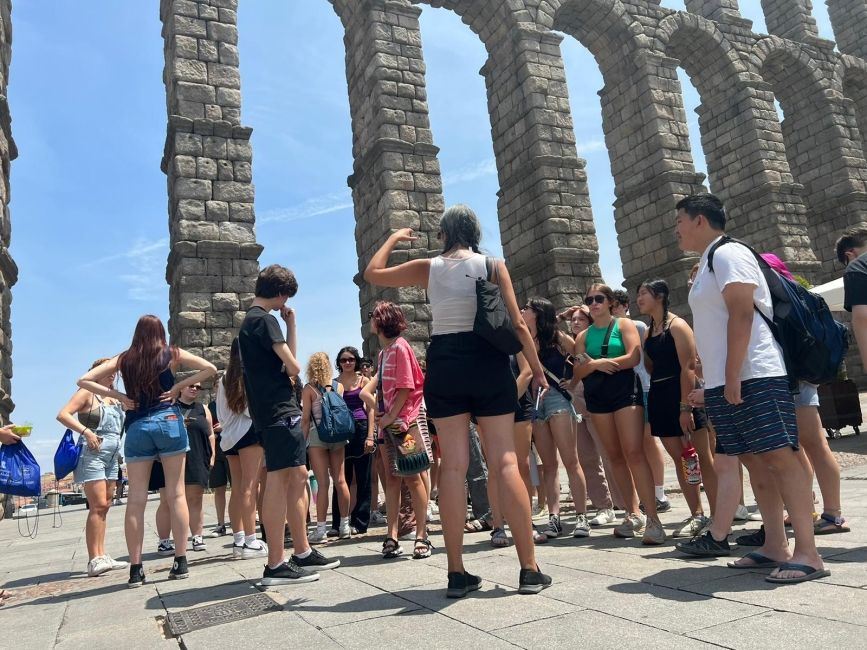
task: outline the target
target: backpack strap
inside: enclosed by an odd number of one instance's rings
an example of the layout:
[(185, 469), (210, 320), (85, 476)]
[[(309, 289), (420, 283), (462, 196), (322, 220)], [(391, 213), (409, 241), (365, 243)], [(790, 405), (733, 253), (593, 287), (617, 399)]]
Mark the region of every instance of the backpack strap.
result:
[(617, 320), (616, 318), (612, 318), (607, 329), (602, 343), (601, 350), (601, 358), (608, 358), (609, 345), (613, 330), (615, 324)]

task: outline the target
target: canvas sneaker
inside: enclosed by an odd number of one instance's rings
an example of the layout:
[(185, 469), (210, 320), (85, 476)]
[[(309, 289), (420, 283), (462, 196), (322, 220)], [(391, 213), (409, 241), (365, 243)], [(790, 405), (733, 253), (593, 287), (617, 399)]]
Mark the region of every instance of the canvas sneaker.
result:
[(204, 541), (203, 536), (198, 535), (194, 535), (191, 540), (192, 544), (192, 551), (205, 551), (207, 548), (206, 544)]
[(216, 538), (227, 535), (227, 528), (225, 524), (220, 524), (210, 531), (207, 536), (210, 538)]
[(579, 513), (577, 517), (575, 528), (573, 532), (573, 537), (578, 538), (589, 537), (591, 533), (590, 524), (585, 513)]
[(276, 568), (272, 569), (266, 565), (264, 569), (261, 585), (266, 586), (297, 584), (307, 583), (319, 580), (319, 574), (315, 572), (304, 569), (300, 567), (291, 561), (285, 561)]
[(130, 565), (130, 577), (127, 584), (129, 588), (135, 588), (140, 587), (146, 583), (146, 580), (142, 564)]
[(169, 556), (174, 555), (175, 551), (175, 546), (173, 540), (168, 539), (166, 540), (160, 540), (158, 545), (157, 550), (158, 555), (163, 556)]
[(548, 523), (541, 531), (548, 537), (553, 539), (559, 537), (563, 531), (562, 525), (560, 521), (560, 516), (551, 514), (549, 517)]
[(187, 559), (185, 556), (175, 557), (172, 568), (169, 573), (168, 579), (175, 580), (185, 579), (189, 577), (189, 573)]

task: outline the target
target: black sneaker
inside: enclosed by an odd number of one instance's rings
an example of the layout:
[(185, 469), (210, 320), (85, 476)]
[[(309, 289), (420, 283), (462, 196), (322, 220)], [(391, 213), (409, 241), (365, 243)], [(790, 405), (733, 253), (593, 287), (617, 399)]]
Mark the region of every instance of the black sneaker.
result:
[(548, 523), (541, 531), (549, 538), (557, 538), (562, 534), (563, 530), (560, 520), (560, 516), (551, 514)]
[(129, 588), (135, 588), (140, 587), (146, 583), (146, 580), (142, 564), (132, 564), (130, 567), (130, 576), (127, 584)]
[(168, 578), (171, 580), (185, 579), (189, 577), (187, 558), (184, 556), (175, 557), (172, 568), (169, 573)]
[(292, 561), (300, 568), (314, 570), (324, 570), (336, 568), (340, 566), (340, 559), (330, 560), (325, 557), (322, 553), (315, 549), (311, 549), (311, 554), (302, 559), (295, 555), (292, 556)]
[[(657, 498), (655, 500), (657, 514), (665, 513), (671, 510), (671, 501), (668, 499), (662, 501)], [(646, 515), (646, 510), (644, 504), (640, 503), (639, 508), (641, 513)]]
[(759, 547), (765, 545), (765, 529), (763, 524), (758, 531), (737, 537), (735, 541), (740, 546), (752, 546)]
[(537, 594), (546, 588), (550, 587), (552, 583), (552, 577), (542, 573), (538, 568), (535, 571), (527, 569), (521, 569), (519, 576), (519, 585), (518, 594)]
[(465, 572), (448, 572), (448, 584), (446, 597), (455, 599), (464, 597), (471, 591), (480, 590), (481, 578)]
[(714, 539), (709, 529), (704, 535), (697, 536), (688, 541), (680, 542), (676, 544), (676, 548), (680, 551), (689, 555), (700, 557), (718, 557), (727, 556), (731, 553), (729, 544), (727, 539), (720, 541)]
[(276, 568), (272, 569), (266, 565), (264, 569), (261, 585), (268, 586), (308, 583), (319, 580), (319, 573), (301, 568), (291, 560), (284, 562)]

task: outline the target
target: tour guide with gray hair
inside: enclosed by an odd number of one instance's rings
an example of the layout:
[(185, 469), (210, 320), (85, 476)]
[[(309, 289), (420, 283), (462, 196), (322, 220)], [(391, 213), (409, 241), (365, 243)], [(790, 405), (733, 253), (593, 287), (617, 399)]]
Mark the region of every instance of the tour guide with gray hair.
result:
[[(551, 584), (551, 579), (540, 571), (536, 563), (529, 497), (518, 471), (513, 435), (513, 424), (517, 388), (508, 357), (472, 331), (476, 310), (476, 278), (487, 276), (485, 257), (479, 253), (480, 231), (479, 222), (472, 210), (464, 205), (448, 208), (441, 219), (438, 237), (443, 243), (443, 253), (432, 259), (417, 259), (386, 269), (390, 254), (399, 243), (414, 242), (417, 238), (411, 229), (405, 228), (393, 233), (373, 256), (364, 273), (364, 279), (374, 285), (390, 287), (417, 286), (427, 290), (431, 306), (433, 326), (424, 387), (425, 403), (439, 435), (442, 457), (439, 502), (448, 562), (448, 597), (459, 598), (480, 587), (480, 578), (464, 571), (462, 551), (466, 506), (464, 484), (468, 463), (470, 416), (476, 417), (484, 446), (488, 453), (489, 472), (497, 477), (498, 497), (511, 528), (520, 564), (519, 593), (537, 593)], [(520, 314), (508, 271), (503, 260), (496, 260), (496, 279), (533, 374), (534, 391), (547, 389), (545, 376), (528, 329)]]
[[(799, 453), (795, 408), (788, 386), (782, 351), (758, 309), (769, 319), (773, 313), (770, 291), (752, 251), (736, 242), (718, 245), (724, 233), (726, 218), (722, 202), (711, 193), (685, 197), (677, 204), (676, 234), (681, 250), (702, 252), (699, 269), (688, 298), (693, 313), (697, 348), (702, 361), (705, 382), (704, 401), (717, 435), (718, 496), (713, 522), (704, 535), (677, 546), (680, 551), (699, 556), (720, 556), (730, 554), (727, 536), (737, 503), (723, 496), (736, 492), (737, 458), (749, 469), (753, 489), (764, 521), (765, 544), (728, 566), (738, 569), (774, 568), (767, 581), (788, 584), (829, 576), (815, 545), (811, 497), (811, 476), (804, 455)], [(787, 508), (795, 535), (794, 553), (790, 552), (784, 526), (783, 503)], [(709, 269), (708, 256), (713, 249), (713, 270)]]

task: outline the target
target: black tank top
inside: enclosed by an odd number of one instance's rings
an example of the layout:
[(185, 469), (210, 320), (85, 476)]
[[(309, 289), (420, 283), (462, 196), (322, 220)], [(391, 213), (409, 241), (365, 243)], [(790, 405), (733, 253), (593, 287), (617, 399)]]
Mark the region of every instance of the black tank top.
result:
[(673, 377), (679, 377), (681, 368), (673, 335), (669, 332), (670, 322), (660, 335), (653, 336), (647, 335), (644, 346), (645, 354), (653, 362), (653, 371), (651, 375), (651, 381), (656, 381)]
[(541, 363), (547, 370), (560, 379), (571, 379), (572, 375), (572, 366), (566, 363), (566, 356), (556, 347), (552, 347), (543, 349), (539, 351), (539, 358)]

